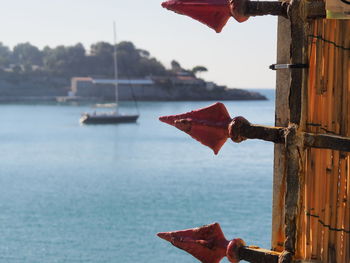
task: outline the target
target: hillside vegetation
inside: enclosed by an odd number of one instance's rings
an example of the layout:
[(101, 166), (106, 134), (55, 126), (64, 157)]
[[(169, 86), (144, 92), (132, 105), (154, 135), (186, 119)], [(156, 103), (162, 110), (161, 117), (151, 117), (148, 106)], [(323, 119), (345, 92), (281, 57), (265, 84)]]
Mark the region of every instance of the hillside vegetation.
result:
[[(113, 59), (114, 51), (114, 46), (106, 42), (99, 42), (92, 44), (88, 50), (80, 43), (73, 46), (58, 46), (54, 48), (49, 47), (45, 47), (41, 50), (28, 42), (17, 44), (12, 50), (0, 42), (0, 74), (10, 77), (33, 76), (46, 76), (70, 78), (73, 76), (88, 76), (113, 77), (114, 73)], [(142, 49), (136, 48), (132, 42), (125, 41), (117, 44), (117, 50), (118, 72), (119, 77), (140, 78), (150, 76), (168, 76), (179, 70), (188, 72), (194, 74), (201, 71), (206, 71), (206, 68), (202, 66), (197, 66), (190, 70), (183, 70), (178, 62), (172, 61), (172, 69), (166, 69), (162, 63), (150, 55), (150, 52)]]

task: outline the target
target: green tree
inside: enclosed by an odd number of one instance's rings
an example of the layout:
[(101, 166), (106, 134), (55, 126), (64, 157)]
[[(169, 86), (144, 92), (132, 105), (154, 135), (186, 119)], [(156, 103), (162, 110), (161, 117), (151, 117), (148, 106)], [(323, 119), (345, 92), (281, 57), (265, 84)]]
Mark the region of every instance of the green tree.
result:
[(24, 43), (21, 43), (16, 45), (13, 50), (13, 62), (18, 65), (23, 66), (26, 70), (27, 71), (32, 69), (32, 66), (36, 65), (37, 66), (41, 66), (43, 61), (42, 62), (43, 57), (42, 53), (37, 47), (32, 45), (28, 42)]
[[(41, 50), (27, 42), (18, 44), (14, 47), (13, 52), (7, 47), (0, 43), (0, 68), (8, 67), (12, 63), (16, 69), (15, 75), (21, 73), (34, 74), (38, 73), (42, 76), (59, 77), (69, 78), (73, 76), (114, 77), (114, 62), (113, 60), (115, 47), (117, 50), (117, 56), (119, 77), (125, 77), (129, 78), (153, 76), (165, 76), (171, 73), (166, 68), (146, 50), (136, 48), (132, 42), (127, 41), (123, 41), (114, 46), (107, 42), (98, 42), (90, 46), (88, 54), (81, 43), (71, 46), (58, 46), (53, 48), (46, 46)], [(36, 73), (32, 72), (33, 66), (38, 66)], [(179, 69), (183, 70), (177, 61), (172, 64), (177, 63)]]
[(181, 71), (183, 70), (180, 64), (180, 63), (175, 60), (172, 60), (171, 63), (171, 67), (172, 71), (176, 72)]
[(143, 57), (149, 58), (150, 56), (150, 52), (146, 51), (148, 50), (139, 49), (137, 50), (142, 58)]
[(10, 63), (11, 53), (10, 49), (1, 42), (0, 43), (0, 66), (1, 68), (8, 67)]
[(70, 77), (76, 75), (80, 75), (86, 73), (86, 57), (85, 53), (86, 53), (84, 46), (80, 43), (76, 44), (76, 45), (67, 47), (63, 46), (58, 46), (55, 48), (45, 47), (43, 50), (43, 59), (44, 69), (49, 72), (54, 73), (61, 75)]
[(96, 43), (91, 45), (90, 50), (90, 54), (93, 56), (105, 58), (109, 57), (113, 54), (114, 50), (114, 46), (107, 42), (98, 42)]
[(66, 54), (66, 49), (65, 47), (61, 45), (54, 48), (51, 48), (47, 46), (43, 49), (43, 62), (45, 71), (49, 72), (54, 74), (61, 75), (65, 72), (65, 62), (67, 57)]
[(87, 60), (88, 66), (88, 71), (92, 73), (90, 74), (102, 76), (111, 77), (114, 75), (113, 61), (113, 57), (114, 47), (110, 43), (104, 42), (98, 42), (96, 43), (91, 45), (90, 48), (90, 55)]
[(154, 58), (151, 57), (149, 52), (141, 49), (137, 49), (132, 42), (124, 41), (117, 44), (117, 54), (118, 62), (119, 76), (124, 77), (146, 77), (152, 75), (157, 75), (159, 76), (166, 75), (166, 70), (164, 66), (158, 61)]
[(150, 59), (145, 58), (141, 58), (138, 63), (138, 70), (139, 74), (141, 77), (152, 76), (163, 76), (167, 75), (167, 72), (164, 66), (158, 61), (154, 58), (148, 58)]
[(120, 76), (128, 77), (137, 76), (135, 77), (140, 77), (143, 75), (140, 71), (139, 67), (139, 63), (141, 58), (141, 56), (139, 52), (135, 47), (133, 43), (128, 41), (122, 41), (124, 42), (120, 42), (117, 46), (117, 57), (119, 73)]
[(66, 60), (65, 58), (66, 73), (69, 75), (73, 74), (76, 75), (80, 75), (86, 73), (87, 69), (86, 68), (86, 51), (84, 47), (81, 43), (75, 44), (77, 45), (67, 47), (65, 51), (66, 51)]
[(197, 73), (206, 72), (209, 70), (205, 67), (203, 66), (196, 66), (192, 69), (192, 72), (195, 76)]

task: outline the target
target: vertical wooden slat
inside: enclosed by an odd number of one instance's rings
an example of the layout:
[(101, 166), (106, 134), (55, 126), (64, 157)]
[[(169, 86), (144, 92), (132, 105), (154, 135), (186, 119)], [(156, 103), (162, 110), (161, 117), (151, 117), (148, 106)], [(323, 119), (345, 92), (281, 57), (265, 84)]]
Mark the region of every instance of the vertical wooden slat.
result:
[[(346, 176), (347, 174), (346, 181), (347, 179), (346, 186), (346, 202), (345, 200), (346, 205), (344, 221), (344, 228), (350, 231), (350, 154), (347, 155), (346, 170)], [(347, 92), (349, 99), (350, 97), (350, 59), (347, 59), (347, 64), (345, 67), (345, 78), (344, 82), (346, 87), (344, 87)], [(345, 236), (344, 250), (345, 250), (345, 262), (350, 262), (350, 233), (347, 233)], [(347, 21), (346, 26), (346, 31), (344, 39), (345, 39), (344, 44), (346, 47), (350, 47), (350, 21)], [(347, 120), (347, 136), (350, 136), (350, 121), (348, 117)], [(347, 116), (349, 116), (350, 112), (350, 103), (347, 99)], [(345, 56), (350, 57), (350, 51), (345, 52)]]
[[(327, 44), (323, 44), (328, 47), (326, 49), (326, 54), (327, 59), (325, 75), (328, 93), (327, 94), (327, 104), (325, 109), (326, 117), (323, 124), (329, 131), (335, 132), (333, 124), (334, 115), (336, 114), (334, 111), (334, 101), (333, 97), (334, 93), (334, 58), (335, 50), (334, 46)], [(326, 158), (327, 164), (325, 172), (324, 170), (325, 175), (326, 193), (326, 199), (324, 208), (325, 212), (322, 221), (326, 225), (330, 225), (330, 221), (331, 213), (330, 211), (331, 207), (330, 196), (332, 192), (331, 187), (334, 182), (334, 172), (333, 161), (334, 151), (325, 151)], [(329, 243), (328, 245), (329, 239), (330, 231), (328, 227), (321, 226), (323, 230), (324, 235), (323, 237), (321, 258), (325, 261), (329, 260), (328, 259)], [(331, 23), (327, 22), (327, 31), (324, 33), (324, 37), (328, 39), (334, 39), (334, 29), (335, 27), (333, 22)]]

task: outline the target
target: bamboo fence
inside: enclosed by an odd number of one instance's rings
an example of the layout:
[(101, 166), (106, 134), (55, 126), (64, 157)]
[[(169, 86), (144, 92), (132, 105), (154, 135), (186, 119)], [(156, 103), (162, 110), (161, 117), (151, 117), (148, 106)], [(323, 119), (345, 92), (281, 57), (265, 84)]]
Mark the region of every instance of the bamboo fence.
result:
[[(297, 240), (297, 259), (316, 260), (321, 262), (350, 263), (350, 154), (345, 152), (319, 149), (307, 149), (303, 167), (303, 173), (300, 206), (299, 230)], [(307, 106), (306, 115), (306, 131), (317, 133), (324, 133), (335, 134), (350, 137), (350, 20), (316, 20), (311, 23), (308, 36), (309, 67), (307, 91), (307, 97), (304, 102)]]

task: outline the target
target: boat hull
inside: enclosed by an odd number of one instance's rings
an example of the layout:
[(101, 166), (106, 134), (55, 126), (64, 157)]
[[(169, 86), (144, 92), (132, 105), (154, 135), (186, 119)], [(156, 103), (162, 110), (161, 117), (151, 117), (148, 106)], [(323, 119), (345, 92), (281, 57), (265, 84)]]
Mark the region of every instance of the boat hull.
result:
[(84, 124), (110, 124), (127, 123), (131, 123), (136, 122), (139, 116), (140, 115), (94, 115), (86, 114), (81, 117), (80, 122)]

